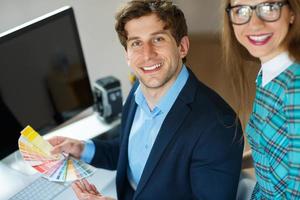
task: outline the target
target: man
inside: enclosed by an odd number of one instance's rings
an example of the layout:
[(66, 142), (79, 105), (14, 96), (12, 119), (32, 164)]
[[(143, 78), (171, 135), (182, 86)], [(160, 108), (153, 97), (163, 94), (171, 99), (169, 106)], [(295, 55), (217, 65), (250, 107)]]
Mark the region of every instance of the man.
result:
[[(120, 138), (112, 141), (101, 141), (93, 140), (92, 144), (64, 138), (53, 139), (51, 143), (56, 146), (53, 152), (66, 151), (78, 157), (92, 156), (91, 164), (103, 168), (117, 170), (116, 182), (118, 199), (152, 199), (172, 200), (193, 199), (235, 199), (236, 190), (239, 178), (243, 146), (240, 126), (235, 123), (236, 115), (228, 105), (214, 92), (198, 81), (192, 72), (183, 64), (189, 48), (189, 40), (187, 34), (187, 27), (184, 15), (181, 10), (171, 3), (164, 1), (131, 1), (117, 14), (116, 30), (125, 49), (128, 64), (133, 70), (139, 82), (134, 85), (123, 108)], [(100, 194), (93, 185), (85, 181), (73, 183), (73, 187), (79, 199), (108, 199)], [(92, 146), (91, 150), (87, 150)]]

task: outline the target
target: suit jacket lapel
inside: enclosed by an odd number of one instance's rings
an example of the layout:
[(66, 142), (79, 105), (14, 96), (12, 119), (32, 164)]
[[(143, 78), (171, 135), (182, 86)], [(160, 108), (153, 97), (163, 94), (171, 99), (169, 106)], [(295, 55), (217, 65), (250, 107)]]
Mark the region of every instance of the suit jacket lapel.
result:
[(137, 106), (134, 99), (134, 94), (132, 94), (131, 98), (128, 103), (128, 105), (123, 110), (127, 110), (128, 107), (128, 112), (123, 114), (122, 117), (122, 123), (124, 126), (121, 131), (121, 138), (120, 143), (121, 141), (120, 147), (120, 151), (118, 164), (116, 182), (118, 192), (118, 196), (122, 194), (123, 194), (126, 182), (127, 176), (128, 155), (128, 141), (129, 135), (133, 121), (135, 114)]
[(147, 161), (142, 175), (136, 191), (134, 196), (134, 200), (141, 191), (142, 191), (152, 174), (154, 170), (161, 158), (164, 151), (175, 135), (180, 133), (176, 132), (182, 123), (185, 119), (190, 110), (187, 104), (193, 101), (194, 96), (196, 92), (196, 88), (194, 82), (195, 77), (190, 73), (190, 76), (186, 84), (180, 93), (180, 94), (169, 112), (166, 117), (159, 132), (151, 151), (151, 152)]

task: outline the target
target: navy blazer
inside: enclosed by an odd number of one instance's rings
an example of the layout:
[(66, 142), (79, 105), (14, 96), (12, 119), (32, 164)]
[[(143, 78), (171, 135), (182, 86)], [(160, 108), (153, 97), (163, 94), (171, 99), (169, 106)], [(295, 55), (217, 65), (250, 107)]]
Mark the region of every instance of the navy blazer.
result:
[(227, 200), (234, 200), (235, 198), (240, 174), (243, 148), (243, 140), (241, 127), (237, 122), (235, 113), (225, 101), (213, 91), (197, 80), (193, 73), (189, 70), (189, 77), (185, 85), (165, 119), (158, 134), (155, 142), (151, 151), (136, 191), (133, 190), (129, 184), (127, 177), (128, 157), (128, 139), (137, 106), (135, 102), (134, 93), (136, 85), (131, 91), (124, 106), (122, 115), (121, 132), (120, 137), (111, 141), (102, 141), (94, 140), (96, 147), (96, 152), (92, 162), (95, 166), (113, 170), (117, 169), (116, 183), (118, 198), (120, 200), (134, 199), (151, 200), (186, 200), (190, 199)]

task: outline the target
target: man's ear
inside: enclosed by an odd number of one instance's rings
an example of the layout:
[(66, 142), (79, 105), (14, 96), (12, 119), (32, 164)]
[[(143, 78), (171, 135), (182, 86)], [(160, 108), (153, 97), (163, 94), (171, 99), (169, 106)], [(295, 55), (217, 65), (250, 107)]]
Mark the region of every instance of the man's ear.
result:
[(190, 45), (188, 36), (184, 36), (181, 40), (179, 45), (179, 49), (181, 58), (187, 57), (185, 56), (188, 54), (189, 46)]

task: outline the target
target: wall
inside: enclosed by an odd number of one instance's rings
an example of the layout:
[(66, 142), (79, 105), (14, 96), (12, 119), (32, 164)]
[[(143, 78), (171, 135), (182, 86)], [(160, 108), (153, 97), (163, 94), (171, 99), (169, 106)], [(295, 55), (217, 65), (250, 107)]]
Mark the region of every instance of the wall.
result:
[(219, 31), (220, 23), (220, 1), (222, 0), (173, 0), (173, 2), (181, 8), (184, 12), (186, 17), (190, 35), (191, 34), (216, 33)]

